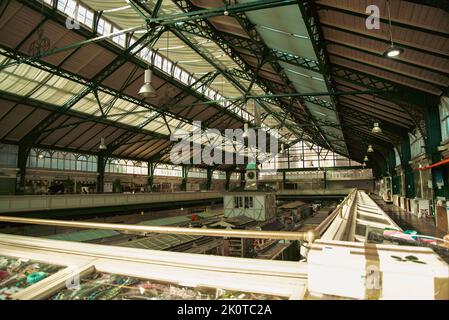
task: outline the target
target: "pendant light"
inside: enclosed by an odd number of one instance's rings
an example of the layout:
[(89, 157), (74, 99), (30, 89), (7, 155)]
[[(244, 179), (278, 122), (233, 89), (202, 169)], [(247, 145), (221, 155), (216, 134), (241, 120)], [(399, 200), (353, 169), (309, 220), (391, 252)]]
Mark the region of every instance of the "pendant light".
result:
[(373, 147), (371, 146), (373, 145), (369, 145), (367, 151), (369, 153), (373, 153), (374, 151)]
[(368, 162), (369, 160), (368, 156), (366, 155), (364, 158), (364, 162)]
[(157, 96), (156, 92), (152, 85), (151, 86), (152, 70), (150, 69), (146, 69), (144, 75), (144, 83), (140, 89), (138, 93), (140, 95), (145, 98), (153, 98)]
[[(156, 53), (154, 51), (151, 58), (149, 62), (148, 59), (148, 55), (147, 58), (148, 66), (144, 73), (144, 83), (140, 89), (138, 93), (138, 94), (144, 98), (153, 98), (157, 96), (156, 91), (151, 84), (152, 80), (152, 73), (151, 66), (153, 63), (154, 57)], [(149, 37), (150, 31), (151, 30), (147, 29), (147, 33)], [(150, 50), (147, 51), (150, 52)]]
[(389, 31), (391, 44), (390, 45), (383, 53), (384, 57), (391, 58), (397, 57), (398, 56), (404, 52), (404, 49), (397, 46), (395, 46), (393, 39), (392, 27), (391, 18), (390, 6), (390, 2), (391, 1), (387, 0), (387, 6), (389, 22)]
[(381, 130), (380, 126), (378, 122), (375, 122), (372, 129), (372, 133), (377, 134), (381, 134), (382, 132), (382, 128)]

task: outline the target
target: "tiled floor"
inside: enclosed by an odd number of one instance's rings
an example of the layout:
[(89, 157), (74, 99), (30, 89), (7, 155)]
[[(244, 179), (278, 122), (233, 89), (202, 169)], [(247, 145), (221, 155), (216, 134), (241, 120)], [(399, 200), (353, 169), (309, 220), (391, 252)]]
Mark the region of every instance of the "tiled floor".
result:
[(446, 233), (436, 228), (435, 224), (433, 219), (428, 218), (420, 219), (415, 216), (396, 206), (392, 204), (387, 204), (379, 197), (375, 195), (371, 195), (371, 198), (404, 230), (415, 230), (422, 234), (435, 237), (442, 238)]

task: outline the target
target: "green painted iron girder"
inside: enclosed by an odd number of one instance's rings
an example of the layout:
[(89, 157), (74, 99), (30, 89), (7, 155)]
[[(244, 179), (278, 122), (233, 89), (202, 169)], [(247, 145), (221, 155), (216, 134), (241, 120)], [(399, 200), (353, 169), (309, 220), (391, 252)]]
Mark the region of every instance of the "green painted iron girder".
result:
[[(212, 40), (230, 56), (241, 68), (254, 76), (252, 69), (229, 44), (233, 40), (238, 38), (225, 33), (219, 32), (206, 21), (198, 21), (194, 24), (184, 24), (175, 27), (180, 30), (202, 36)], [(262, 83), (259, 77), (257, 83), (265, 92), (278, 91), (285, 92), (285, 86), (266, 80)], [(193, 11), (196, 9), (191, 4), (185, 1), (177, 1), (178, 6), (185, 11)], [(276, 100), (276, 104), (286, 106), (282, 101)], [(262, 52), (267, 48), (263, 47)], [(258, 48), (262, 48), (259, 44)], [(296, 111), (292, 114), (298, 113)]]

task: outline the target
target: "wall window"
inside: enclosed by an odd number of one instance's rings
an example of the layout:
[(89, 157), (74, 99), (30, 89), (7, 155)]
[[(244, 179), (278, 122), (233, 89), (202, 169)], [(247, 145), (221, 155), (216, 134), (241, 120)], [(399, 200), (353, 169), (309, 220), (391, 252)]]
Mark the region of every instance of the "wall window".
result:
[(27, 166), (30, 168), (34, 168), (58, 170), (74, 171), (97, 172), (97, 157), (90, 155), (80, 155), (72, 153), (49, 150), (42, 150), (33, 148), (30, 152), (28, 159)]
[(164, 164), (158, 164), (154, 171), (154, 175), (157, 176), (163, 176), (178, 177), (182, 177), (182, 167), (180, 166)]
[(254, 206), (253, 201), (253, 197), (251, 196), (246, 196), (245, 199), (245, 208), (253, 208)]
[(112, 158), (107, 161), (105, 168), (105, 172), (112, 173), (128, 174), (137, 175), (148, 175), (148, 163), (146, 162), (118, 159)]
[(12, 167), (16, 167), (17, 166), (18, 146), (12, 145), (10, 145), (0, 144), (0, 166)]
[(305, 141), (300, 141), (289, 148), (288, 150), (286, 149), (284, 154), (278, 154), (271, 160), (261, 164), (261, 170), (276, 169), (299, 169), (308, 168), (312, 169), (321, 168), (344, 167), (361, 167), (362, 164), (328, 150)]
[[(244, 203), (243, 200), (244, 200), (242, 196), (236, 196), (238, 197), (234, 197), (234, 208), (242, 208), (244, 207)], [(246, 198), (248, 197), (245, 197), (245, 205), (246, 203)]]
[(443, 97), (441, 98), (440, 109), (439, 107), (440, 113), (441, 127), (442, 141), (446, 141), (449, 137), (449, 97)]
[(414, 158), (424, 153), (424, 140), (419, 131), (420, 130), (416, 130), (412, 133), (409, 133), (409, 138), (410, 144), (411, 158)]
[[(112, 39), (113, 41), (123, 47), (125, 47), (126, 43), (126, 35), (124, 32), (123, 34), (115, 36)], [(121, 31), (120, 29), (113, 27), (113, 33), (115, 33)]]

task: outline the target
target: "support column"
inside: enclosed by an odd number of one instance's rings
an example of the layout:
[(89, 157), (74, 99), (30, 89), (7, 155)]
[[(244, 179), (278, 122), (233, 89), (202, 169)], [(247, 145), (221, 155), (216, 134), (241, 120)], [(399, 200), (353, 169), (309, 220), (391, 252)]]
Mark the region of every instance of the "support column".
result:
[(283, 191), (285, 189), (286, 181), (286, 173), (284, 170), (282, 173), (282, 187)]
[(100, 151), (97, 157), (97, 193), (104, 193), (104, 184), (105, 168), (108, 157), (106, 155), (104, 151)]
[(240, 185), (243, 186), (245, 185), (245, 173), (246, 172), (242, 171), (240, 173)]
[(207, 177), (206, 186), (206, 190), (211, 190), (212, 182), (212, 178), (214, 170), (211, 168), (207, 168)]
[(389, 172), (392, 178), (392, 189), (393, 187), (392, 193), (396, 195), (400, 195), (401, 193), (401, 177), (397, 174), (396, 170), (396, 166), (401, 165), (396, 163), (396, 157), (394, 149), (393, 148), (389, 154)]
[(323, 173), (324, 185), (324, 189), (327, 189), (327, 172), (325, 168), (322, 169), (324, 170)]
[(185, 165), (183, 165), (182, 168), (182, 176), (181, 189), (182, 191), (186, 191), (187, 189), (188, 171), (190, 169)]
[(20, 145), (18, 151), (17, 161), (17, 165), (18, 171), (16, 177), (16, 184), (15, 193), (18, 194), (24, 194), (25, 192), (25, 187), (26, 169), (28, 157), (31, 150), (31, 147), (24, 145)]
[[(427, 111), (426, 119), (427, 123), (427, 138), (426, 151), (429, 159), (432, 163), (436, 163), (442, 160), (442, 156), (438, 150), (438, 146), (440, 145), (442, 139), (441, 130), (441, 125), (439, 111), (437, 107), (435, 111), (435, 109)], [(449, 197), (449, 191), (448, 170), (446, 166), (442, 166), (437, 168), (433, 168), (431, 173), (432, 177), (433, 193), (434, 197), (445, 197), (447, 200)], [(437, 178), (440, 179), (443, 178), (444, 186), (440, 189), (438, 189), (437, 184)], [(427, 182), (423, 182), (424, 184)]]
[(230, 181), (232, 173), (231, 169), (226, 171), (226, 175), (225, 190), (228, 191), (229, 191), (230, 187)]
[(403, 189), (405, 189), (405, 197), (411, 199), (415, 198), (414, 175), (414, 173), (409, 163), (411, 159), (410, 141), (406, 138), (404, 138), (401, 145), (402, 159), (402, 168), (405, 178), (405, 183)]
[(155, 167), (156, 169), (156, 164), (155, 164), (152, 162), (148, 162), (148, 167), (147, 186), (147, 190), (151, 192), (153, 191), (154, 173)]

